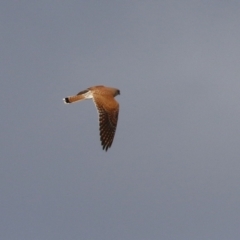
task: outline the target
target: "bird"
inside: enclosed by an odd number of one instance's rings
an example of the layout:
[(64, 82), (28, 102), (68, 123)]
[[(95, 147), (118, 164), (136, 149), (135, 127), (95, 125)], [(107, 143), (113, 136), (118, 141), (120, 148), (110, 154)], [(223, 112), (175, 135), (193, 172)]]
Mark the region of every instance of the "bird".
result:
[(119, 103), (113, 98), (120, 94), (120, 90), (116, 88), (109, 87), (100, 85), (90, 87), (85, 90), (81, 91), (75, 95), (63, 98), (64, 104), (69, 104), (73, 103), (87, 99), (92, 99), (97, 109), (98, 115), (99, 125), (100, 139), (103, 150), (107, 151), (112, 145), (116, 130), (117, 126), (119, 110)]

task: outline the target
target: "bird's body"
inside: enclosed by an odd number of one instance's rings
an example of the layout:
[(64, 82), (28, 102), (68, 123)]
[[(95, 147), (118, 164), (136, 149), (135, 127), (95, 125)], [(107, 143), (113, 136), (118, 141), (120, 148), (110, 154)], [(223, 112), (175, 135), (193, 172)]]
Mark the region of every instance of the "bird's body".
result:
[(99, 115), (99, 122), (100, 138), (103, 148), (107, 151), (111, 147), (114, 137), (117, 125), (119, 109), (119, 104), (114, 98), (115, 96), (120, 95), (120, 90), (115, 88), (107, 87), (100, 85), (98, 86), (94, 86), (87, 89), (78, 93), (77, 95), (71, 96), (64, 98), (64, 102), (68, 104), (87, 99), (93, 99)]

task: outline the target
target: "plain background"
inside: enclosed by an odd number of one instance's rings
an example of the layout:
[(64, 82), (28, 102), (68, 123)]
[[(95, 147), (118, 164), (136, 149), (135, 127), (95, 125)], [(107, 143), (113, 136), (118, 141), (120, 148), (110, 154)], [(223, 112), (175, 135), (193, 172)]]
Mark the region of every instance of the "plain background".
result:
[[(164, 0), (96, 1), (31, 0), (16, 1), (10, 0), (0, 2), (0, 101), (0, 133), (0, 240), (63, 240), (67, 239), (142, 240), (228, 240), (239, 239), (240, 233), (240, 129), (239, 125), (240, 113), (240, 46), (240, 2), (236, 0)], [(62, 98), (98, 84), (119, 88), (122, 94), (116, 98), (120, 105), (119, 120), (116, 135), (112, 146), (107, 153), (102, 151), (99, 138), (97, 112), (91, 100), (67, 106), (63, 104)]]

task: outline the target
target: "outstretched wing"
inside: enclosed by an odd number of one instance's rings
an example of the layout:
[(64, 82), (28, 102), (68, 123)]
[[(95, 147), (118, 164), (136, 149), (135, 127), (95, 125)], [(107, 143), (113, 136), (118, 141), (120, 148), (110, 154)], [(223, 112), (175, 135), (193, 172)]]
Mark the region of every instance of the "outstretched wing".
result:
[(93, 99), (99, 114), (99, 121), (100, 139), (103, 147), (104, 148), (102, 149), (107, 151), (111, 146), (115, 135), (117, 125), (119, 109), (119, 105), (117, 101), (111, 96), (106, 96), (106, 94), (103, 98), (103, 96), (93, 96)]

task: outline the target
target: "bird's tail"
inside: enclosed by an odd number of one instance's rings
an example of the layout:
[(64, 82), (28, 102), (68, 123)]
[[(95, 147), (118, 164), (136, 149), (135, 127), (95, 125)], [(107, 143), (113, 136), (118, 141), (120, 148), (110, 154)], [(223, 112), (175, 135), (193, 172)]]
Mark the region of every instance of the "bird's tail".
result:
[(64, 103), (67, 104), (73, 103), (79, 101), (84, 100), (85, 99), (84, 95), (74, 95), (76, 96), (71, 96), (64, 98), (63, 99)]

